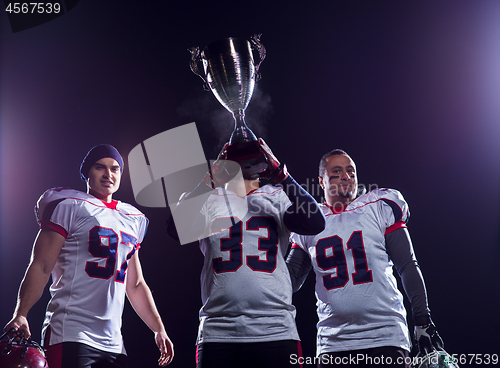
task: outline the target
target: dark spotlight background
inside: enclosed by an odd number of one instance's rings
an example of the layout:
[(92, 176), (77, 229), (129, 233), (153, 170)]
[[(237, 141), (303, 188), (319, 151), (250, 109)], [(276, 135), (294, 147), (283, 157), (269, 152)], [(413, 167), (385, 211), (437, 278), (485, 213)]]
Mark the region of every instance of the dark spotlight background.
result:
[[(337, 147), (346, 150), (357, 161), (360, 183), (399, 189), (410, 204), (411, 216), (409, 228), (427, 285), (432, 314), (449, 354), (500, 354), (498, 270), (500, 239), (500, 8), (499, 0), (382, 1), (224, 2), (86, 0), (55, 20), (14, 33), (4, 8), (0, 17), (0, 278), (0, 321), (3, 325), (10, 319), (21, 279), (29, 260), (32, 243), (38, 229), (32, 209), (38, 198), (48, 187), (63, 186), (86, 190), (78, 174), (79, 164), (90, 147), (101, 142), (115, 145), (126, 159), (131, 149), (153, 135), (195, 120), (208, 158), (214, 158), (232, 130), (232, 118), (210, 92), (203, 91), (201, 79), (190, 72), (188, 47), (228, 37), (248, 38), (259, 32), (268, 54), (261, 66), (262, 78), (247, 111), (247, 124), (268, 142), (279, 159), (286, 162), (292, 175), (320, 200), (317, 181), (317, 163), (324, 152)], [(150, 219), (149, 230), (140, 253), (146, 277), (177, 352), (172, 367), (193, 367), (200, 295), (199, 282), (201, 255), (197, 247), (179, 247), (167, 240), (164, 225), (169, 210), (139, 207)], [(158, 354), (152, 334), (127, 303), (123, 319), (123, 332), (132, 367), (155, 367)], [(314, 357), (316, 312), (312, 276), (294, 298), (305, 357)], [(44, 310), (49, 297), (47, 291), (28, 315), (34, 337), (39, 339)], [(127, 169), (117, 198), (135, 205)]]

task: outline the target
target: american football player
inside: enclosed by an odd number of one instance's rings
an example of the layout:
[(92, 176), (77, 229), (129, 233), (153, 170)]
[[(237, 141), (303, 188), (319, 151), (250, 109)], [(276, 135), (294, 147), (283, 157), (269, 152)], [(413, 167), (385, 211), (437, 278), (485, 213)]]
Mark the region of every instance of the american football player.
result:
[(98, 361), (104, 367), (126, 367), (126, 354), (121, 333), (122, 314), (126, 295), (137, 313), (154, 333), (156, 342), (161, 352), (159, 365), (165, 366), (173, 359), (173, 346), (166, 332), (149, 288), (144, 280), (138, 255), (138, 250), (146, 232), (148, 220), (140, 211), (130, 205), (113, 199), (113, 195), (119, 188), (124, 162), (118, 151), (111, 145), (104, 144), (93, 147), (85, 157), (80, 167), (80, 175), (87, 185), (87, 193), (71, 189), (55, 188), (47, 190), (37, 202), (36, 213), (40, 229), (33, 246), (32, 258), (20, 287), (17, 303), (12, 320), (5, 325), (5, 330), (12, 328), (27, 337), (31, 335), (27, 318), (28, 312), (40, 297), (51, 274), (53, 282), (50, 288), (52, 298), (48, 304), (42, 331), (42, 338), (50, 368), (89, 368)]
[[(274, 185), (259, 186), (259, 178), (234, 179), (234, 175), (226, 170), (224, 160), (231, 160), (224, 148), (206, 179), (181, 202), (175, 211), (181, 211), (185, 202), (210, 191), (211, 193), (194, 218), (189, 218), (199, 238), (199, 246), (205, 258), (201, 278), (202, 307), (199, 315), (200, 321), (197, 342), (197, 368), (297, 367), (290, 362), (290, 355), (301, 356), (300, 342), (295, 322), (295, 309), (292, 303), (292, 287), (284, 256), (287, 252), (290, 230), (305, 234), (316, 234), (324, 228), (324, 218), (315, 201), (288, 173), (285, 165), (281, 164), (264, 141), (259, 140), (261, 147), (266, 156), (268, 164), (265, 175)], [(168, 233), (177, 238), (173, 222), (169, 220)]]
[[(326, 218), (325, 230), (314, 236), (295, 234), (291, 235), (292, 249), (287, 259), (295, 290), (299, 289), (312, 267), (316, 275), (317, 312), (319, 320), (317, 327), (317, 347), (318, 367), (361, 367), (375, 364), (398, 367), (408, 367), (411, 362), (409, 355), (411, 346), (402, 294), (398, 291), (396, 279), (393, 274), (393, 264), (401, 277), (404, 289), (411, 303), (413, 320), (416, 326), (416, 340), (420, 349), (442, 348), (443, 343), (431, 319), (424, 282), (415, 255), (406, 225), (409, 214), (408, 206), (400, 192), (390, 189), (376, 189), (358, 197), (358, 186), (356, 165), (349, 155), (341, 150), (333, 150), (322, 157), (319, 168), (319, 180), (326, 202), (320, 206)], [(366, 358), (353, 361), (351, 357)]]

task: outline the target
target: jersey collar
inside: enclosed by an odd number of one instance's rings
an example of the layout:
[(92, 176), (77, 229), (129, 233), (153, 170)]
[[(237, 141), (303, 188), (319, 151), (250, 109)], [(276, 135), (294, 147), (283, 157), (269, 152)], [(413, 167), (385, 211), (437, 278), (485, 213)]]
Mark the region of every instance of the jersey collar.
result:
[(333, 214), (339, 214), (343, 212), (347, 206), (348, 205), (338, 205), (334, 206), (334, 207), (325, 202), (324, 204), (330, 209)]
[(99, 199), (106, 207), (112, 209), (116, 210), (116, 209), (118, 202), (117, 200), (113, 200), (110, 202), (109, 203)]

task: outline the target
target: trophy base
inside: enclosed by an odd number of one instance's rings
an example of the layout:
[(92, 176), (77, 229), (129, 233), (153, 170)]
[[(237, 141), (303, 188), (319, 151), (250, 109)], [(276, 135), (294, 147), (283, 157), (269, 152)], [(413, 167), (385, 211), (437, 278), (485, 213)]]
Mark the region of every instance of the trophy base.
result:
[(251, 180), (259, 178), (268, 168), (268, 164), (266, 156), (262, 152), (258, 141), (250, 141), (247, 142), (232, 144), (227, 147), (227, 159), (234, 161), (240, 164), (243, 176), (244, 179)]

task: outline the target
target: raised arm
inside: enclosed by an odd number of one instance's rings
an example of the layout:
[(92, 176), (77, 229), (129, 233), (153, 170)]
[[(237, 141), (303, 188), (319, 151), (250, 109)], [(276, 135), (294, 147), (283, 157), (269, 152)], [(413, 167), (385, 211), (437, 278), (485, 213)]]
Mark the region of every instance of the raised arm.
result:
[(303, 235), (314, 235), (319, 233), (324, 230), (325, 224), (325, 218), (317, 203), (312, 196), (299, 185), (289, 174), (285, 164), (281, 164), (261, 137), (259, 140), (262, 150), (267, 157), (269, 165), (268, 171), (269, 173), (269, 179), (277, 184), (282, 185), (283, 189), (289, 198), (292, 204), (287, 210), (284, 216), (284, 222), (288, 229), (292, 232)]
[[(206, 185), (205, 181), (201, 181), (197, 187), (191, 192), (185, 193), (180, 199), (176, 208), (172, 208), (172, 212), (168, 218), (166, 223), (167, 233), (171, 238), (177, 241), (180, 241), (178, 231), (175, 223), (174, 222), (174, 216), (178, 221), (184, 219), (186, 223), (177, 224), (181, 227), (180, 230), (188, 233), (193, 242), (203, 233), (205, 225), (204, 217), (200, 212), (203, 204), (209, 196), (212, 188)], [(194, 205), (192, 201), (185, 201), (190, 198), (196, 198), (200, 207), (196, 207), (196, 201)]]
[(285, 212), (284, 219), (285, 224), (290, 231), (303, 235), (316, 235), (325, 229), (325, 218), (315, 199), (307, 192), (289, 175), (282, 183), (284, 190), (292, 203)]
[(33, 247), (31, 260), (20, 286), (16, 307), (12, 318), (3, 329), (6, 331), (11, 328), (15, 328), (19, 332), (24, 334), (25, 338), (29, 338), (31, 335), (27, 318), (28, 313), (33, 306), (40, 298), (47, 283), (59, 255), (60, 251), (64, 244), (65, 238), (57, 232), (49, 229), (44, 229), (39, 231)]
[(161, 353), (158, 363), (161, 366), (165, 366), (171, 362), (174, 356), (174, 352), (173, 345), (167, 334), (160, 316), (158, 312), (151, 292), (143, 276), (142, 269), (138, 256), (138, 250), (130, 260), (127, 272), (127, 279), (126, 290), (127, 296), (133, 308), (138, 315), (154, 333), (156, 343)]
[[(212, 165), (196, 187), (190, 192), (183, 193), (177, 204), (176, 208), (173, 208), (171, 213), (167, 220), (166, 226), (168, 235), (176, 241), (180, 241), (179, 232), (183, 234), (185, 238), (191, 241), (196, 241), (203, 233), (205, 229), (205, 219), (201, 212), (202, 207), (216, 186), (222, 186), (234, 176), (227, 170), (228, 166), (224, 164), (227, 154), (227, 142), (223, 147), (216, 160)], [(235, 165), (229, 165), (230, 168), (234, 169)], [(174, 216), (177, 222), (178, 223), (174, 223)]]

